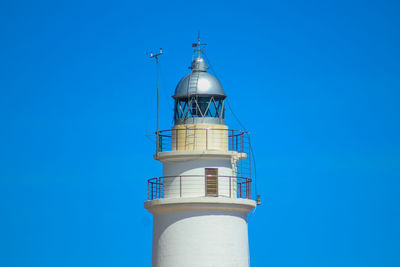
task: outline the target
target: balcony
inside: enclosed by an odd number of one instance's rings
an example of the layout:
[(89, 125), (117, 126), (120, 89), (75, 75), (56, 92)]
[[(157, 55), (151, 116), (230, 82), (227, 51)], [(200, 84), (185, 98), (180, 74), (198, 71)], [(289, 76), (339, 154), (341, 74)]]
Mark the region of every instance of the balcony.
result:
[(251, 199), (251, 184), (252, 180), (250, 178), (227, 176), (219, 176), (213, 181), (208, 180), (206, 175), (183, 175), (181, 176), (173, 176), (152, 178), (148, 180), (148, 200), (173, 198), (196, 197), (219, 197), (234, 198)]
[(158, 134), (158, 145), (159, 147), (158, 152), (175, 151), (237, 151), (235, 152), (250, 154), (250, 133), (238, 130), (234, 130), (223, 128), (174, 128), (174, 129), (159, 131)]

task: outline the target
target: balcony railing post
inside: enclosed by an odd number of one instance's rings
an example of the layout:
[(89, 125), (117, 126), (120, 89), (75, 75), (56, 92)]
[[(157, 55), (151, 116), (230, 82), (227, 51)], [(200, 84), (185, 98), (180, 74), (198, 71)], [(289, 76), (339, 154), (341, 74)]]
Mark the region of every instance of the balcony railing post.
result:
[(180, 176), (180, 197), (182, 197), (182, 176)]
[(158, 196), (157, 197), (158, 191), (158, 178), (155, 178), (155, 184), (153, 184), (155, 188), (153, 188), (154, 193), (155, 197), (156, 200)]
[(249, 190), (248, 198), (251, 199), (251, 194), (252, 196), (251, 190), (252, 192), (251, 184), (251, 180), (249, 180), (248, 190)]
[(232, 142), (231, 140), (232, 151), (234, 151), (234, 142), (233, 138), (234, 140), (234, 135), (233, 130), (229, 130), (231, 131), (231, 138)]
[(178, 150), (178, 140), (179, 132), (176, 128), (174, 131), (175, 131), (175, 136), (176, 148), (174, 149)]
[(246, 192), (245, 190), (246, 195), (245, 198), (248, 198), (248, 192), (249, 194), (248, 189), (248, 184), (249, 186), (248, 181), (247, 179), (246, 184)]
[(229, 179), (229, 196), (231, 199), (232, 195), (232, 176), (230, 176)]
[(157, 185), (158, 185), (157, 190), (157, 194), (158, 198), (161, 198), (161, 193), (160, 195), (161, 187), (161, 178), (158, 178)]
[(242, 132), (241, 137), (241, 152), (244, 152), (244, 132)]
[(208, 127), (206, 130), (206, 150), (208, 150)]
[(252, 173), (251, 168), (252, 170), (251, 166), (252, 168), (251, 162), (252, 160), (251, 155), (252, 157), (251, 152), (252, 154), (251, 145), (250, 134), (248, 131), (247, 135), (248, 143), (249, 148), (247, 149), (249, 150), (248, 153), (249, 170), (249, 178), (253, 177), (250, 175), (252, 174), (251, 171)]

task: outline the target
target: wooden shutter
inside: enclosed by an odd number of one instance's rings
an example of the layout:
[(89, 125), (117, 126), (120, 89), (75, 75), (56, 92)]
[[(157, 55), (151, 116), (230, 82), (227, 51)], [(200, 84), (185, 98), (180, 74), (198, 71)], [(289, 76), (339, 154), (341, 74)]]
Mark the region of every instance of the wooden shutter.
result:
[(216, 168), (206, 168), (205, 171), (205, 184), (206, 196), (218, 196), (218, 169)]

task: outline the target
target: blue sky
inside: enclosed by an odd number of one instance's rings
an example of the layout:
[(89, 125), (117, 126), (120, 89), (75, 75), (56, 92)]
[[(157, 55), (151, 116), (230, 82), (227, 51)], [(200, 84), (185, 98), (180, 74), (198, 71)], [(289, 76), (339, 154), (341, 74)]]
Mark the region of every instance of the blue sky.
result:
[[(235, 113), (251, 133), (257, 162), (257, 184), (264, 203), (249, 218), (251, 266), (305, 266), (309, 267), (342, 266), (400, 266), (400, 139), (400, 30), (399, 3), (395, 1), (197, 1), (139, 1), (5, 1), (0, 2), (0, 267), (113, 266), (150, 266), (151, 252), (152, 217), (143, 207), (147, 192), (146, 179), (161, 175), (161, 164), (151, 159), (156, 146), (145, 136), (155, 130), (155, 63), (146, 56), (147, 51), (162, 47), (165, 53), (160, 60), (161, 129), (172, 127), (172, 94), (177, 83), (188, 71), (191, 59), (191, 45), (200, 29), (214, 74), (220, 79)], [(226, 123), (233, 129), (241, 128), (228, 110)]]

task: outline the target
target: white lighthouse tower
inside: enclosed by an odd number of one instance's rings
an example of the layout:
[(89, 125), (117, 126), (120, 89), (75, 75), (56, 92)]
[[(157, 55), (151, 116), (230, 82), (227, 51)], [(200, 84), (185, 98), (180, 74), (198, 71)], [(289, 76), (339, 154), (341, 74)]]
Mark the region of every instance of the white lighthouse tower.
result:
[(191, 68), (192, 72), (183, 78), (178, 84), (175, 91), (174, 125), (172, 129), (158, 132), (157, 152), (154, 157), (163, 164), (163, 177), (148, 179), (148, 199), (143, 206), (154, 215), (152, 267), (249, 267), (249, 255), (247, 215), (256, 205), (251, 195), (250, 139), (247, 132), (232, 130), (225, 125), (225, 93), (218, 79), (207, 72), (207, 64), (202, 57), (203, 49), (199, 38), (198, 43), (194, 45), (194, 58)]

